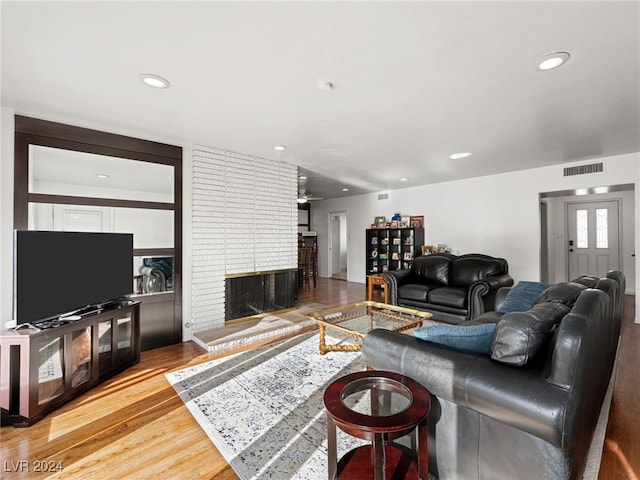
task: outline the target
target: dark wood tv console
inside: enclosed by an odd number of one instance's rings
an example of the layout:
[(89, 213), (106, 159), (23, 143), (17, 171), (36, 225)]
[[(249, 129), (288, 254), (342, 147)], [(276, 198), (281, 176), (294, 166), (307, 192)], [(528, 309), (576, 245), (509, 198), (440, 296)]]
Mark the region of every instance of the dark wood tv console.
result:
[(130, 302), (113, 306), (107, 309), (83, 315), (77, 320), (62, 322), (56, 326), (42, 329), (32, 328), (9, 329), (0, 332), (0, 392), (1, 424), (22, 427), (33, 425), (47, 413), (117, 373), (140, 361), (140, 327), (139, 302)]

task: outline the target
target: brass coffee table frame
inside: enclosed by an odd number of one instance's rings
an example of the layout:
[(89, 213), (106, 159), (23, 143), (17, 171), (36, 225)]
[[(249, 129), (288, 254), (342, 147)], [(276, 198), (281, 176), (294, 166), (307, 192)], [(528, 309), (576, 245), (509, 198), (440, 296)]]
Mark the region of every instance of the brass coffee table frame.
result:
[[(389, 330), (401, 332), (422, 326), (423, 320), (430, 319), (433, 315), (428, 312), (371, 301), (363, 301), (310, 313), (307, 315), (318, 322), (319, 330), (319, 349), (321, 356), (331, 351), (361, 351), (362, 347), (361, 343), (366, 333), (374, 328), (373, 323), (374, 315), (401, 322), (398, 326)], [(326, 343), (325, 333), (327, 328), (334, 330), (360, 341), (360, 344), (343, 344), (335, 345)], [(367, 331), (362, 333), (340, 324), (362, 316), (367, 315), (369, 319)]]

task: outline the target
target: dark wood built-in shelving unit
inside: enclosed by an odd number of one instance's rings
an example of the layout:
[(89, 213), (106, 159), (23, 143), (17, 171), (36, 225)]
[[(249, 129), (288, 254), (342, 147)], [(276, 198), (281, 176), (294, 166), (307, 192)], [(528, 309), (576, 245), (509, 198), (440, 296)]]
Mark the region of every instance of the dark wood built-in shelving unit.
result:
[(421, 248), (424, 243), (424, 228), (375, 228), (377, 229), (366, 229), (366, 274), (371, 275), (390, 271), (406, 269), (410, 268), (412, 262), (415, 257), (421, 254)]

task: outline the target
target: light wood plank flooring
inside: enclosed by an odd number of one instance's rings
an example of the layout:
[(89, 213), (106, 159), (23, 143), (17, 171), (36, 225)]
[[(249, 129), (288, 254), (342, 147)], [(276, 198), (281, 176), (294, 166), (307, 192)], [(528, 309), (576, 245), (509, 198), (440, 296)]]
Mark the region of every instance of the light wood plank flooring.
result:
[[(65, 405), (30, 428), (3, 427), (1, 431), (1, 451), (0, 478), (15, 479), (61, 478), (70, 479), (206, 479), (226, 480), (238, 478), (193, 418), (164, 377), (166, 372), (213, 359), (215, 355), (206, 353), (191, 341), (180, 344), (144, 352), (140, 363)], [(635, 308), (632, 297), (627, 297), (621, 351), (620, 366), (614, 392), (600, 479), (638, 480), (640, 469), (640, 395), (638, 391), (638, 368), (640, 364), (640, 326), (633, 323)], [(300, 299), (333, 306), (365, 299), (365, 285), (335, 280), (319, 279), (316, 287), (300, 289)], [(38, 461), (50, 461), (64, 470), (46, 473), (33, 471)], [(30, 471), (15, 472), (27, 466)]]

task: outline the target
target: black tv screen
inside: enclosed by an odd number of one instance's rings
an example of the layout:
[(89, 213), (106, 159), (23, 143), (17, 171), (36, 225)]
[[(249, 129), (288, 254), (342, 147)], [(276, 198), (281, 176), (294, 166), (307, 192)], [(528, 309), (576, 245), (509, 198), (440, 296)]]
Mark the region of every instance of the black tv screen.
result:
[(14, 317), (18, 324), (32, 323), (78, 311), (84, 308), (108, 302), (132, 293), (133, 287), (133, 234), (44, 231), (21, 231), (15, 231), (14, 248)]

